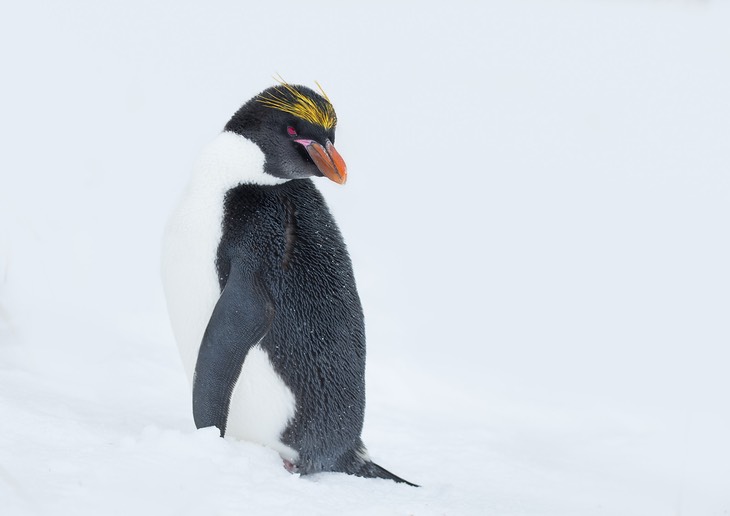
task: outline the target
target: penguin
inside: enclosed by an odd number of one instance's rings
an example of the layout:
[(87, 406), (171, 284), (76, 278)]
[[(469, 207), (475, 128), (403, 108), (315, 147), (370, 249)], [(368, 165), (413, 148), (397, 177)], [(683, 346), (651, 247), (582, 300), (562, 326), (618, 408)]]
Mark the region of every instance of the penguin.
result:
[(258, 443), (278, 451), (287, 470), (304, 475), (322, 472), (340, 472), (367, 478), (381, 478), (416, 486), (372, 462), (361, 437), (365, 404), (365, 370), (366, 348), (363, 313), (346, 244), (334, 219), (312, 178), (323, 177), (343, 185), (347, 179), (346, 164), (334, 146), (337, 117), (331, 102), (318, 83), (318, 92), (304, 86), (281, 82), (247, 101), (226, 124), (223, 131), (204, 149), (185, 192), (166, 226), (163, 244), (162, 275), (171, 324), (192, 390), (193, 419), (197, 428), (216, 426), (222, 435)]

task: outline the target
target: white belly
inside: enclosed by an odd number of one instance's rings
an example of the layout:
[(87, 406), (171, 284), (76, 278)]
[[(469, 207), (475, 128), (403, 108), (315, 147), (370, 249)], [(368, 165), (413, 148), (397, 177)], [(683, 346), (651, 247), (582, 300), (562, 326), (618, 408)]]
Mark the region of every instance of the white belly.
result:
[[(170, 319), (185, 370), (191, 385), (201, 341), (211, 315), (220, 295), (220, 289), (215, 263), (222, 230), (223, 205), (225, 193), (240, 183), (276, 184), (283, 181), (263, 173), (264, 155), (257, 146), (241, 136), (224, 132), (205, 149), (196, 167), (192, 180), (179, 205), (173, 213), (165, 230), (162, 253), (162, 275)], [(227, 426), (227, 436), (254, 441), (274, 448), (289, 460), (296, 460), (296, 452), (280, 442), (280, 436), (295, 412), (294, 396), (272, 367), (266, 353), (256, 345), (248, 353), (232, 395)]]
[(278, 451), (282, 457), (293, 462), (298, 458), (297, 452), (279, 441), (281, 434), (295, 414), (295, 399), (291, 391), (272, 367), (266, 352), (257, 345), (248, 352), (240, 375), (233, 392), (227, 425), (226, 434), (237, 438), (259, 443), (270, 447)]

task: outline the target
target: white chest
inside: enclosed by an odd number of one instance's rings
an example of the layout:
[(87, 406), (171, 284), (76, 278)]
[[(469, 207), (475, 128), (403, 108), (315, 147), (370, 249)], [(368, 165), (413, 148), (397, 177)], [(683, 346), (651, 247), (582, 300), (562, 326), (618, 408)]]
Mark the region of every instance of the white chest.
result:
[(222, 198), (217, 206), (212, 203), (208, 206), (200, 206), (195, 199), (184, 199), (168, 223), (163, 243), (162, 260), (162, 276), (171, 323), (188, 379), (192, 381), (198, 351), (206, 326), (220, 295), (220, 291), (215, 262), (221, 232)]

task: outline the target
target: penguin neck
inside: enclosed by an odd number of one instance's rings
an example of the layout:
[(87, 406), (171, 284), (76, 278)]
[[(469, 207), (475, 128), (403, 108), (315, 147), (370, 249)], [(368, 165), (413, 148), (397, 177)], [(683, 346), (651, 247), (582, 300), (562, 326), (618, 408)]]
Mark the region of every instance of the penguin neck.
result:
[(191, 183), (191, 188), (200, 191), (204, 191), (214, 195), (221, 195), (240, 184), (249, 184), (267, 186), (272, 186), (281, 184), (289, 180), (272, 176), (264, 171), (265, 156), (261, 149), (252, 141), (236, 133), (228, 131), (223, 131), (204, 149), (195, 167)]

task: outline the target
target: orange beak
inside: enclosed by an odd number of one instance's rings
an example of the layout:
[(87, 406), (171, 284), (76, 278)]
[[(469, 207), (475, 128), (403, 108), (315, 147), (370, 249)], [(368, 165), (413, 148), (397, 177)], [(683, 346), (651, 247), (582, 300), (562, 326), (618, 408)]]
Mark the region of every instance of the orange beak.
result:
[(325, 177), (339, 184), (344, 184), (347, 178), (346, 165), (343, 159), (329, 140), (326, 141), (325, 148), (314, 140), (298, 139), (296, 142), (304, 146), (306, 151), (312, 159), (319, 170)]

